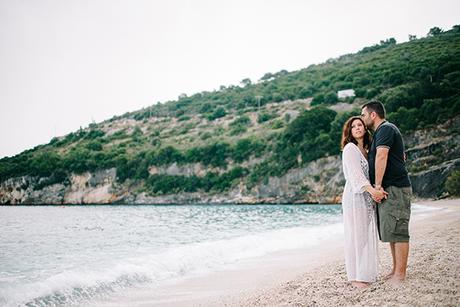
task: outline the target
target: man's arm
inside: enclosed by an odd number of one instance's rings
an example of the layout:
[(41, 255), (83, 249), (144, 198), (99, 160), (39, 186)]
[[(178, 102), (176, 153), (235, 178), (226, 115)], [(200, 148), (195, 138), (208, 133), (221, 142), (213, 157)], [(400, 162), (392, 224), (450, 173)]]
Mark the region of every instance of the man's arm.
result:
[(376, 152), (375, 169), (375, 186), (377, 189), (381, 187), (383, 179), (384, 174), (386, 169), (388, 157), (389, 148), (385, 147), (381, 146), (383, 147), (378, 147)]

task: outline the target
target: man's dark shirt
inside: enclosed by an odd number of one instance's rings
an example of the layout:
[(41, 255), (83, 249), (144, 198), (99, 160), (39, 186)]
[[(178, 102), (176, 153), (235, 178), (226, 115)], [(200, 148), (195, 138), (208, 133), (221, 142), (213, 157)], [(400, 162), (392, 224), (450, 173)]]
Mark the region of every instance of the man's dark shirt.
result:
[(404, 153), (405, 150), (402, 136), (398, 128), (393, 124), (385, 121), (375, 131), (368, 155), (369, 161), (369, 172), (371, 184), (375, 184), (375, 168), (376, 152), (378, 147), (384, 147), (389, 148), (388, 159), (382, 183), (382, 187), (387, 188), (388, 186), (405, 187), (409, 187), (411, 184), (405, 164)]

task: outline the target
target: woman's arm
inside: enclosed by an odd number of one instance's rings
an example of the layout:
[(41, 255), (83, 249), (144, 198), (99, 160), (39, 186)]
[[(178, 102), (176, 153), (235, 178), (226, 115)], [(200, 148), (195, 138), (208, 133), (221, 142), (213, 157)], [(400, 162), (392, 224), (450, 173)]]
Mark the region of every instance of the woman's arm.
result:
[(347, 179), (351, 186), (354, 193), (362, 193), (366, 191), (365, 186), (370, 186), (370, 182), (366, 177), (364, 173), (360, 162), (361, 158), (359, 150), (354, 144), (351, 143), (346, 145), (343, 151), (343, 156), (344, 170), (346, 174)]

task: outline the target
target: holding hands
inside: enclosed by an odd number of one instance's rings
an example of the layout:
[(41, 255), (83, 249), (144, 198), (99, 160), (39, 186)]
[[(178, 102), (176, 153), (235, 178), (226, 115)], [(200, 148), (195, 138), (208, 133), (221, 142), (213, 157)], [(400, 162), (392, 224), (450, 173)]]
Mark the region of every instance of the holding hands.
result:
[(376, 203), (381, 203), (382, 200), (388, 198), (388, 193), (380, 186), (376, 185), (375, 188), (371, 188), (369, 192), (371, 195), (374, 201), (378, 202)]

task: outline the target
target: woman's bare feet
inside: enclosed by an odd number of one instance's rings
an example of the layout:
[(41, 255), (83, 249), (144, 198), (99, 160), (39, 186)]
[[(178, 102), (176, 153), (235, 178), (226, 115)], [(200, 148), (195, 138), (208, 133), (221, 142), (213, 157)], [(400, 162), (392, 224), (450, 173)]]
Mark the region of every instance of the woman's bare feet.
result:
[(353, 287), (360, 289), (368, 288), (369, 284), (365, 282), (356, 281), (352, 281), (351, 283)]

